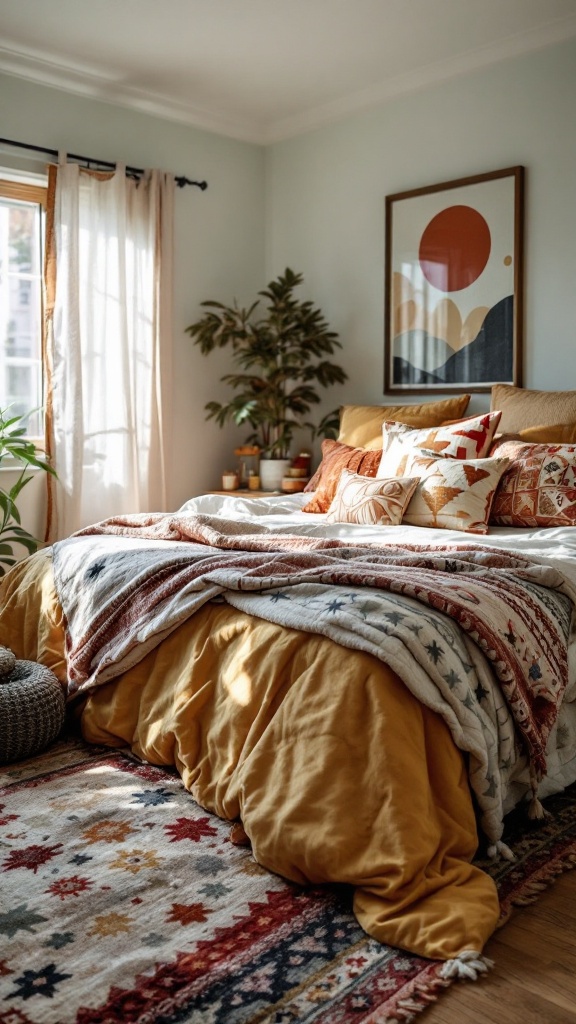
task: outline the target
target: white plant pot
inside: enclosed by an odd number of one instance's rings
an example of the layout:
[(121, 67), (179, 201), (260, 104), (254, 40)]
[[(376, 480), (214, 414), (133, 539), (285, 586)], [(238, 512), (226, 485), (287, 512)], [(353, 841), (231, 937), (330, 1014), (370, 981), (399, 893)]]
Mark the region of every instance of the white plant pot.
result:
[(260, 485), (262, 490), (267, 491), (272, 491), (281, 490), (282, 480), (286, 474), (291, 463), (291, 459), (273, 459), (261, 458), (259, 464)]

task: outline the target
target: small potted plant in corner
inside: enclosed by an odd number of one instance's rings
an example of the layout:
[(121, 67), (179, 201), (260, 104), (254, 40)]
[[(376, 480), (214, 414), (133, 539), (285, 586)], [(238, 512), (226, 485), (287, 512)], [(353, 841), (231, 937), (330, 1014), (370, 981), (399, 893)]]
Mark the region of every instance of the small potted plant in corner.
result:
[(309, 301), (301, 301), (293, 296), (294, 289), (303, 282), (303, 275), (288, 268), (257, 295), (266, 301), (266, 315), (259, 314), (260, 298), (247, 309), (210, 300), (200, 304), (208, 310), (202, 318), (185, 329), (204, 354), (229, 344), (239, 371), (220, 378), (234, 389), (234, 396), (226, 403), (211, 401), (206, 405), (207, 419), (213, 418), (221, 427), (230, 421), (253, 428), (245, 442), (258, 445), (261, 451), (260, 466), (261, 487), (266, 490), (278, 490), (290, 461), (290, 450), (295, 430), (309, 428), (313, 437), (330, 435), (338, 428), (338, 410), (331, 411), (317, 426), (307, 418), (313, 405), (321, 402), (317, 389), (343, 383), (347, 378), (345, 370), (327, 359), (340, 344), (337, 334), (330, 330), (322, 313)]
[(9, 416), (9, 410), (0, 410), (0, 465), (4, 468), (15, 469), (18, 474), (16, 481), (8, 491), (0, 487), (0, 578), (18, 560), (14, 545), (20, 545), (29, 555), (38, 549), (40, 542), (21, 526), (21, 515), (16, 501), (24, 486), (30, 482), (32, 475), (27, 472), (31, 466), (56, 475), (54, 469), (43, 458), (43, 452), (30, 440), (26, 436), (25, 417), (19, 415)]

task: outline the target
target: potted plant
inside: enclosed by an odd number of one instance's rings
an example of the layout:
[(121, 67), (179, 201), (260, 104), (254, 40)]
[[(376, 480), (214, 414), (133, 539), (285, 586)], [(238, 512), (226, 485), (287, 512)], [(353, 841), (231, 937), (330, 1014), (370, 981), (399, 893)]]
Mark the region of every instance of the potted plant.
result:
[[(309, 301), (301, 301), (293, 296), (294, 289), (303, 282), (303, 275), (288, 269), (257, 294), (266, 301), (266, 314), (259, 313), (260, 298), (247, 309), (210, 300), (201, 303), (209, 312), (186, 329), (204, 354), (229, 345), (240, 372), (229, 373), (220, 378), (234, 389), (234, 395), (227, 403), (212, 401), (206, 404), (207, 419), (213, 418), (221, 427), (230, 421), (253, 428), (245, 442), (258, 445), (261, 451), (260, 468), (261, 484), (264, 489), (278, 489), (290, 460), (290, 449), (296, 429), (309, 428), (313, 437), (326, 436), (338, 428), (338, 410), (331, 411), (317, 426), (307, 418), (313, 405), (321, 402), (317, 388), (343, 383), (347, 378), (345, 370), (327, 359), (340, 344), (337, 334), (330, 330), (321, 312)], [(273, 481), (267, 473), (269, 459), (277, 464), (277, 473)]]
[(54, 470), (42, 457), (44, 453), (30, 440), (26, 438), (25, 416), (9, 416), (9, 410), (0, 410), (0, 465), (4, 468), (14, 468), (18, 474), (16, 481), (8, 491), (0, 487), (0, 577), (18, 560), (14, 552), (14, 545), (21, 545), (29, 555), (37, 550), (40, 542), (21, 526), (21, 516), (16, 502), (23, 488), (33, 478), (27, 471), (30, 466), (56, 475)]

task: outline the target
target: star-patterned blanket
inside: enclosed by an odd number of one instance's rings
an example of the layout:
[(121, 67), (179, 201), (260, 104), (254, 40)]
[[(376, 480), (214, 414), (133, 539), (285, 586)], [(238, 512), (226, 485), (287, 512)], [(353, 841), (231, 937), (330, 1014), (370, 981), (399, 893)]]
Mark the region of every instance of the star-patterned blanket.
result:
[(568, 681), (568, 648), (573, 629), (573, 595), (571, 586), (555, 568), (485, 546), (445, 546), (426, 552), (415, 546), (353, 546), (343, 541), (268, 533), (266, 526), (214, 516), (182, 513), (174, 515), (127, 516), (106, 521), (54, 546), (55, 584), (67, 620), (67, 653), (70, 694), (83, 693), (122, 674), (209, 600), (224, 600), (239, 609), (288, 627), (325, 635), (345, 647), (369, 652), (390, 666), (417, 698), (445, 718), (457, 746), (468, 753), (470, 782), (480, 807), (482, 827), (493, 842), (501, 838), (503, 805), (510, 768), (523, 747), (536, 774), (546, 772), (546, 745)]

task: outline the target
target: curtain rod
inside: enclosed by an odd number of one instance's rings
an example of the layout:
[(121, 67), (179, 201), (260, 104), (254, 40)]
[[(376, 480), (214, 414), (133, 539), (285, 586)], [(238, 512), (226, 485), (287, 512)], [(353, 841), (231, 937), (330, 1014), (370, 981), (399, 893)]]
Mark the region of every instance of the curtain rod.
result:
[[(0, 138), (0, 144), (6, 144), (10, 146), (40, 153), (48, 154), (57, 158), (59, 157), (59, 151), (54, 149), (23, 143), (11, 139)], [(107, 161), (99, 160), (70, 153), (65, 154), (71, 159), (87, 165), (89, 169), (91, 164), (95, 164), (99, 166), (115, 170), (117, 164)], [(206, 181), (198, 181), (192, 180), (184, 176), (175, 176), (175, 183), (181, 188), (187, 185), (192, 185), (197, 187), (204, 191), (208, 186)], [(125, 168), (127, 175), (140, 176), (145, 173), (143, 169), (127, 166)]]

